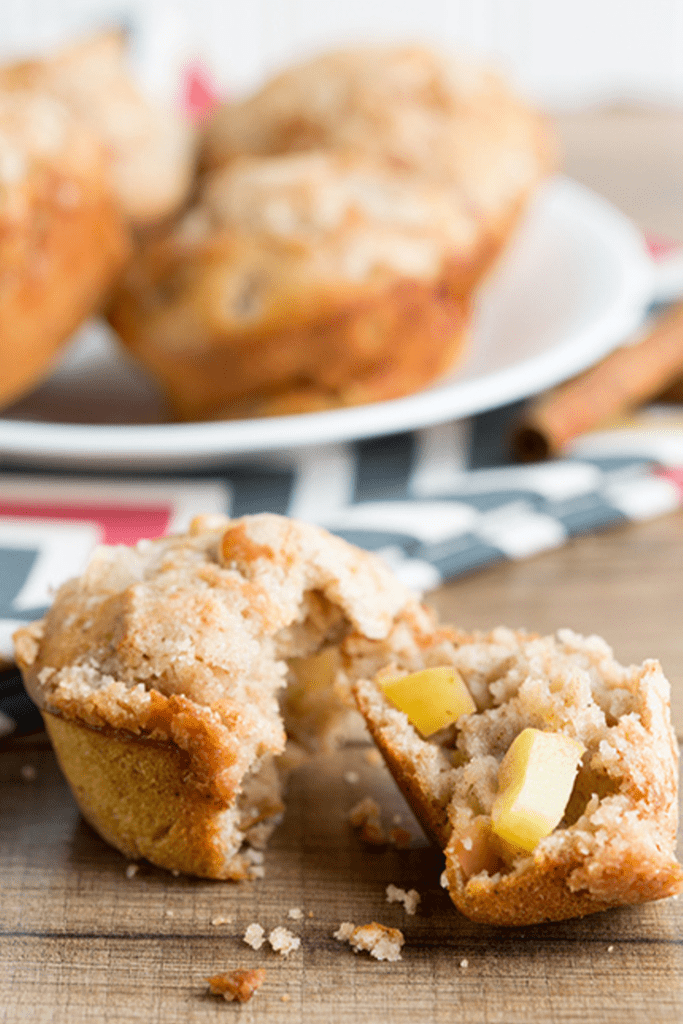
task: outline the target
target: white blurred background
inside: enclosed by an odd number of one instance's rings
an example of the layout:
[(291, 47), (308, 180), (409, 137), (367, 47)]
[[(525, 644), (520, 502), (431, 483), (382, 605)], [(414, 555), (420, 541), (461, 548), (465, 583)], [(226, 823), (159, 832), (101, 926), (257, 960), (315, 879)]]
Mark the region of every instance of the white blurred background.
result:
[(224, 93), (238, 95), (280, 66), (316, 50), (359, 40), (422, 40), (492, 58), (530, 99), (549, 109), (570, 110), (590, 104), (627, 101), (683, 106), (683, 0), (572, 0), (572, 4), (548, 0), (280, 0), (105, 0), (0, 0), (0, 59), (52, 46), (94, 25), (121, 23), (132, 26), (139, 74), (154, 93), (167, 94), (174, 88), (180, 64), (201, 57)]

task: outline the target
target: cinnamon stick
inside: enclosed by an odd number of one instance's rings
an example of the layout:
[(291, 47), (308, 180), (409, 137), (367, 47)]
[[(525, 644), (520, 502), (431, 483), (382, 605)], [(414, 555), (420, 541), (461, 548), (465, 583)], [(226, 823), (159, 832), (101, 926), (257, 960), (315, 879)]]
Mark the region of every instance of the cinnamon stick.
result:
[(522, 461), (532, 461), (557, 454), (570, 441), (584, 432), (591, 430), (655, 397), (683, 376), (683, 302), (669, 309), (642, 340), (613, 352), (599, 363), (571, 380), (543, 394), (529, 405), (513, 436), (513, 450)]

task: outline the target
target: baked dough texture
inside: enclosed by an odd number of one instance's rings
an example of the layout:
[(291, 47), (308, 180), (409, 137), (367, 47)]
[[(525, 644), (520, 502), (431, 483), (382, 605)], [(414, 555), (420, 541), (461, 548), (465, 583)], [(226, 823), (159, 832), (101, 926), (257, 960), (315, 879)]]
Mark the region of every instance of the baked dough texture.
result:
[[(670, 720), (669, 687), (656, 660), (629, 667), (618, 665), (605, 641), (563, 630), (554, 637), (539, 637), (502, 628), (480, 635), (441, 626), (377, 558), (318, 528), (268, 513), (231, 520), (221, 516), (197, 517), (187, 534), (98, 550), (82, 577), (63, 585), (45, 618), (16, 632), (16, 657), (30, 694), (40, 707), (60, 763), (85, 817), (104, 838), (127, 856), (203, 877), (240, 879), (260, 873), (252, 847), (263, 847), (282, 810), (282, 779), (291, 761), (286, 732), (311, 749), (325, 743), (346, 704), (355, 702), (396, 780), (428, 834), (446, 853), (444, 881), (457, 908), (473, 920), (500, 925), (527, 925), (670, 896), (683, 888), (683, 872), (675, 857), (677, 814), (677, 747)], [(502, 759), (516, 737), (527, 727), (563, 733), (586, 746), (574, 789), (559, 826), (529, 853), (496, 844), (488, 828)], [(455, 666), (472, 695), (477, 709), (426, 741), (386, 698), (377, 680), (441, 665)], [(481, 857), (474, 848), (485, 837)]]
[(148, 243), (126, 275), (110, 312), (110, 320), (128, 347), (161, 382), (176, 413), (186, 419), (304, 411), (369, 402), (411, 393), (447, 370), (462, 347), (471, 313), (471, 286), (493, 257), (490, 247), (483, 248), (474, 221), (442, 193), (412, 177), (398, 177), (362, 158), (318, 152), (266, 159), (245, 158), (205, 177), (197, 202), (170, 232)]
[[(669, 686), (656, 660), (629, 667), (618, 665), (604, 640), (563, 630), (554, 637), (537, 637), (501, 628), (487, 634), (442, 633), (431, 637), (400, 629), (378, 645), (350, 637), (344, 642), (350, 682), (370, 730), (396, 780), (427, 831), (445, 851), (446, 865), (443, 882), (459, 910), (474, 921), (516, 926), (580, 916), (625, 904), (635, 904), (677, 894), (683, 886), (683, 872), (676, 859), (678, 751), (670, 719)], [(493, 846), (471, 873), (464, 870), (478, 837), (487, 836), (500, 763), (515, 737), (526, 727), (559, 732), (582, 742), (587, 747), (563, 820), (531, 853)], [(471, 692), (478, 710), (429, 740), (422, 739), (403, 714), (388, 703), (377, 681), (377, 674), (401, 674), (436, 665), (455, 665)]]
[(194, 143), (190, 129), (173, 115), (160, 113), (138, 92), (126, 68), (123, 35), (104, 32), (45, 59), (21, 62), (0, 68), (0, 339), (0, 404), (9, 404), (47, 375), (60, 348), (88, 316), (100, 310), (131, 253), (131, 232), (168, 215), (182, 202), (190, 186), (194, 167)]
[(445, 187), (454, 199), (471, 210), (485, 229), (505, 221), (556, 158), (553, 139), (546, 122), (516, 95), (502, 77), (474, 61), (417, 46), (379, 47), (369, 46), (326, 53), (281, 72), (254, 95), (241, 102), (224, 104), (216, 111), (204, 134), (203, 160), (209, 167), (222, 166), (241, 155), (269, 156), (315, 150), (362, 153), (394, 171), (404, 171)]
[(420, 390), (444, 374), (460, 358), (471, 319), (474, 290), (503, 248), (534, 190), (555, 163), (547, 126), (493, 75), (417, 48), (343, 51), (288, 70), (250, 99), (222, 106), (206, 128), (202, 157), (204, 171), (195, 200), (180, 222), (141, 250), (112, 307), (111, 320), (126, 345), (159, 379), (176, 414), (184, 418), (290, 413), (385, 400)]
[(86, 37), (44, 58), (12, 64), (0, 70), (0, 87), (28, 89), (62, 103), (90, 134), (104, 146), (107, 156), (109, 185), (126, 219), (137, 227), (147, 226), (173, 213), (184, 201), (190, 189), (194, 172), (196, 140), (191, 126), (176, 112), (145, 97), (135, 82), (128, 64), (126, 33), (112, 30)]
[(220, 516), (196, 518), (188, 534), (121, 547), (99, 549), (83, 576), (62, 586), (46, 618), (18, 631), (15, 637), (16, 656), (31, 695), (40, 706), (59, 761), (85, 817), (105, 839), (131, 858), (144, 857), (161, 867), (213, 878), (244, 878), (253, 871), (248, 845), (262, 846), (282, 809), (280, 781), (273, 759), (285, 751), (286, 736), (278, 700), (287, 681), (287, 659), (304, 658), (352, 630), (374, 641), (386, 637), (399, 615), (427, 625), (428, 616), (380, 560), (315, 527), (267, 514), (231, 521)]
[(7, 404), (32, 387), (48, 373), (57, 352), (88, 315), (97, 310), (130, 255), (129, 228), (109, 185), (107, 154), (103, 145), (63, 103), (50, 95), (29, 87), (4, 88), (0, 75), (0, 335), (0, 404)]

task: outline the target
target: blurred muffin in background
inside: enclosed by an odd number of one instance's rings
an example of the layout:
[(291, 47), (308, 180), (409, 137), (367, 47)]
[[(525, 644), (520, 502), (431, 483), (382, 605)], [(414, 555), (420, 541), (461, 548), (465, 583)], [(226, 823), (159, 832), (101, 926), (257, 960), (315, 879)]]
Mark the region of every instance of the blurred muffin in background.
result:
[(137, 226), (153, 223), (171, 214), (184, 202), (192, 183), (194, 172), (196, 140), (188, 123), (169, 109), (159, 107), (142, 94), (131, 77), (126, 58), (126, 34), (118, 30), (111, 30), (80, 40), (47, 59), (19, 63), (0, 71), (0, 81), (4, 86), (29, 88), (60, 100), (106, 148), (109, 161), (109, 179), (113, 192), (127, 219)]
[[(396, 175), (371, 162), (330, 152), (316, 152), (264, 159), (242, 159), (207, 175), (195, 204), (169, 233), (146, 248), (127, 274), (111, 315), (115, 328), (165, 388), (176, 411), (184, 418), (304, 411), (374, 401), (415, 391), (446, 370), (460, 350), (469, 318), (478, 236), (474, 219), (420, 179)], [(464, 262), (468, 281), (463, 287), (460, 261)]]
[(131, 253), (131, 230), (170, 215), (184, 199), (193, 177), (194, 141), (188, 128), (172, 115), (161, 116), (138, 92), (126, 72), (123, 36), (106, 32), (43, 60), (27, 61), (0, 68), (0, 404), (7, 404), (29, 390), (48, 373), (58, 350), (87, 317), (101, 307)]
[(140, 249), (111, 307), (111, 320), (126, 345), (160, 381), (177, 416), (190, 419), (298, 412), (377, 401), (406, 395), (427, 386), (451, 368), (464, 348), (476, 286), (506, 243), (533, 190), (553, 165), (553, 150), (544, 121), (515, 98), (495, 75), (417, 48), (356, 50), (331, 54), (284, 72), (249, 100), (220, 107), (207, 125), (201, 155), (203, 171), (193, 204), (183, 217)]
[(415, 174), (452, 193), (452, 200), (476, 218), (481, 232), (499, 241), (532, 190), (556, 162), (555, 145), (546, 121), (521, 101), (499, 75), (471, 61), (414, 46), (393, 48), (369, 47), (328, 53), (280, 73), (245, 102), (223, 105), (215, 113), (205, 132), (202, 159), (207, 166), (218, 166), (244, 154), (270, 156), (316, 149), (362, 152), (393, 171)]

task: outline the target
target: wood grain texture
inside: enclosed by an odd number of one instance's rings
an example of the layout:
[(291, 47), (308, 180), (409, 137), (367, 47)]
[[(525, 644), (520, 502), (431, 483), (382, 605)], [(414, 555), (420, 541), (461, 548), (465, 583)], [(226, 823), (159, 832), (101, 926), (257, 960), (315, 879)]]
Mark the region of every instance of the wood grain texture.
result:
[[(683, 899), (534, 928), (503, 930), (472, 924), (457, 913), (438, 883), (443, 858), (420, 835), (385, 769), (367, 762), (368, 747), (356, 746), (302, 768), (292, 777), (286, 815), (267, 852), (265, 880), (238, 884), (178, 878), (145, 865), (129, 880), (125, 859), (101, 841), (81, 819), (43, 735), (0, 746), (0, 1024), (187, 1024), (230, 1020), (237, 1013), (241, 1022), (296, 1024), (538, 1024), (679, 1024), (683, 1017)], [(443, 588), (432, 597), (443, 616), (468, 629), (506, 623), (546, 633), (562, 626), (603, 634), (624, 663), (658, 655), (672, 683), (674, 719), (680, 737), (683, 732), (683, 513), (652, 522), (614, 529), (519, 563), (496, 566)], [(367, 848), (348, 826), (347, 810), (368, 793), (381, 804), (387, 824), (398, 813), (415, 837), (410, 850)], [(405, 931), (403, 961), (381, 964), (336, 942), (330, 935), (344, 919), (364, 924), (374, 919)], [(593, 114), (566, 123), (571, 166), (585, 169), (585, 179), (599, 187), (602, 154), (609, 151), (609, 117), (601, 129)], [(239, 1008), (207, 994), (206, 977), (234, 968), (264, 966), (268, 977), (253, 1001)], [(302, 947), (285, 960), (266, 947), (255, 953), (240, 938), (253, 920), (268, 928), (283, 924), (302, 937)], [(423, 900), (414, 918), (384, 899), (387, 883), (420, 890)], [(637, 210), (643, 224), (656, 227), (665, 218), (668, 191), (659, 202), (653, 185)], [(644, 150), (633, 137), (630, 153), (636, 170), (629, 176), (626, 157), (613, 181), (639, 184)], [(667, 115), (664, 127), (650, 135), (668, 153), (678, 144)], [(291, 906), (313, 913), (298, 923), (287, 918)], [(25, 780), (21, 769), (34, 766), (36, 779)], [(356, 785), (343, 779), (349, 769), (360, 775)], [(230, 917), (229, 924), (211, 925), (215, 917)]]
[[(135, 878), (126, 878), (126, 860), (103, 843), (81, 819), (45, 743), (39, 740), (3, 754), (2, 925), (0, 931), (0, 1020), (88, 1024), (103, 1020), (152, 1024), (212, 1020), (235, 1010), (206, 994), (206, 976), (238, 967), (264, 966), (268, 976), (259, 994), (241, 1011), (243, 1020), (284, 1022), (431, 1021), (571, 1022), (680, 1021), (683, 1012), (681, 919), (683, 904), (673, 901), (535, 928), (504, 930), (476, 925), (459, 916), (438, 884), (442, 856), (423, 841), (386, 772), (364, 760), (368, 748), (351, 748), (297, 772), (290, 789), (288, 813), (266, 857), (266, 879), (251, 883), (214, 883), (172, 876), (143, 864)], [(366, 792), (377, 798), (388, 821), (398, 812), (416, 837), (412, 848), (405, 851), (365, 848), (345, 822), (349, 807)], [(374, 919), (403, 930), (407, 941), (401, 963), (378, 963), (337, 943), (331, 934), (343, 919), (363, 923)], [(285, 960), (265, 947), (256, 953), (245, 945), (241, 936), (253, 920), (268, 929), (283, 923), (302, 938), (302, 948)], [(388, 882), (420, 890), (423, 900), (416, 917), (406, 917), (401, 907), (384, 900)], [(288, 919), (287, 910), (294, 905), (314, 914), (297, 923)], [(23, 782), (20, 769), (28, 762), (38, 769), (35, 781)], [(361, 775), (355, 786), (343, 780), (349, 768)], [(212, 926), (215, 917), (232, 918), (227, 924)]]

